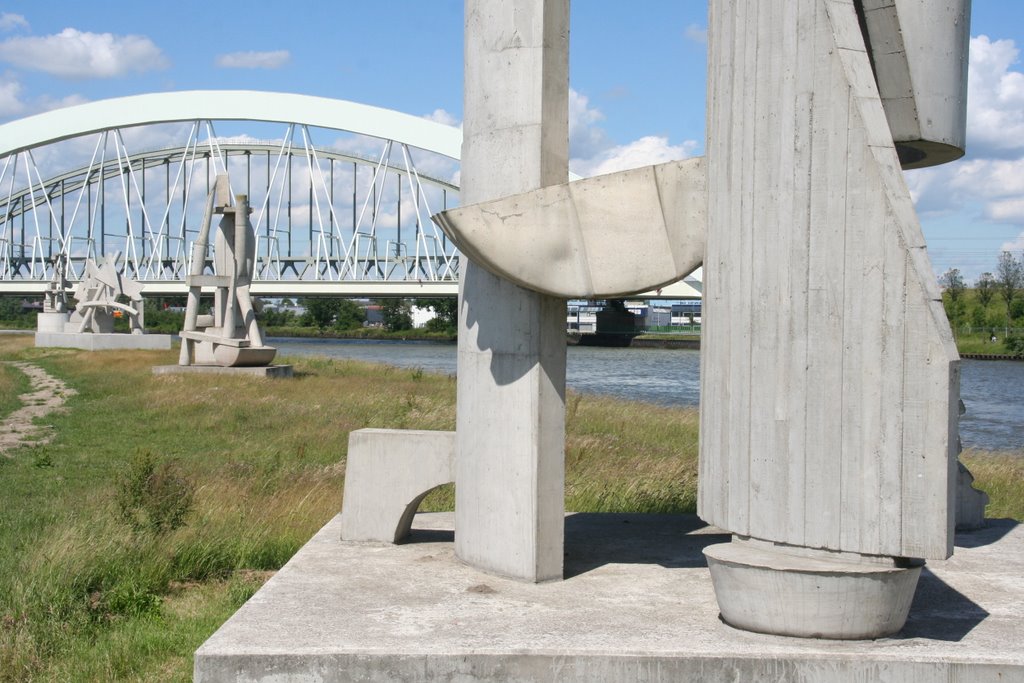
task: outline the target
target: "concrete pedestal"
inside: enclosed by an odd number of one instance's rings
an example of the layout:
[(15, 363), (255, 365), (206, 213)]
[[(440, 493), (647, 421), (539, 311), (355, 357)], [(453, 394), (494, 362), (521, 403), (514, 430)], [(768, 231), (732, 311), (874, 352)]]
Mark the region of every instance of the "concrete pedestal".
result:
[(155, 366), (151, 369), (154, 375), (173, 374), (203, 374), (236, 375), (269, 378), (288, 378), (293, 376), (293, 365), (280, 365), (249, 367), (225, 367), (213, 365), (192, 365), (188, 366), (174, 365), (166, 365), (164, 366)]
[(340, 518), (335, 518), (195, 653), (195, 681), (590, 681), (877, 681), (978, 683), (1024, 681), (1024, 640), (1020, 617), (1024, 609), (1024, 528), (1011, 521), (996, 521), (980, 531), (957, 534), (957, 553), (947, 561), (930, 561), (923, 571), (907, 623), (898, 637), (869, 641), (836, 641), (763, 635), (735, 629), (722, 622), (701, 550), (730, 537), (688, 515), (570, 514), (565, 521), (565, 581), (534, 584), (486, 574), (455, 559), (452, 542), (452, 514), (417, 515), (409, 542), (400, 546), (340, 542)]
[(735, 540), (731, 543), (712, 545), (704, 550), (724, 621), (733, 626), (760, 633), (811, 638), (847, 639), (871, 639), (894, 635), (904, 626), (921, 571), (921, 566), (899, 567), (889, 558), (852, 558), (844, 554), (798, 548), (780, 548), (764, 542)]
[(167, 350), (171, 348), (172, 336), (161, 334), (92, 333), (45, 332), (40, 330), (35, 336), (35, 347), (53, 347), (74, 348), (92, 351), (103, 350)]

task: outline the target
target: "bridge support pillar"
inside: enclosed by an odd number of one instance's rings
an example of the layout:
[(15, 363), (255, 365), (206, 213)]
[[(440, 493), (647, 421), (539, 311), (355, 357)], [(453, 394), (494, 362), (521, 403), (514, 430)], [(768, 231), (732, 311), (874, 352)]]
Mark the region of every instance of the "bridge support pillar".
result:
[[(565, 300), (522, 289), (470, 262), (464, 264), (460, 287), (456, 459), (456, 554), (464, 561), (483, 570), (534, 582), (562, 578), (564, 517)], [(566, 182), (568, 174), (568, 0), (466, 0), (464, 136), (461, 167), (461, 202), (467, 205)]]

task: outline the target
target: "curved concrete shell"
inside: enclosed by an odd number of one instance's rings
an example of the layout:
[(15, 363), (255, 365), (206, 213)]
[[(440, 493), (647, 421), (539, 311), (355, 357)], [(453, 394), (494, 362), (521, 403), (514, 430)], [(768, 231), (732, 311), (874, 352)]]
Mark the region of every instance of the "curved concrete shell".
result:
[(706, 216), (705, 165), (700, 157), (543, 187), (535, 191), (441, 212), (433, 217), (463, 253), (488, 270), (527, 289), (555, 296), (597, 298), (619, 296), (650, 290), (678, 280), (695, 270), (703, 261)]

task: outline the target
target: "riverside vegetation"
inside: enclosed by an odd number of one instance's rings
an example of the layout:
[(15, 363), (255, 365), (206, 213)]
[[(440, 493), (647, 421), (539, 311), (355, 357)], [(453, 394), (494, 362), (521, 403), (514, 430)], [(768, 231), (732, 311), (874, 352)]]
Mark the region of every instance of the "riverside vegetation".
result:
[[(39, 365), (77, 390), (64, 413), (47, 416), (57, 435), (48, 445), (25, 446), (0, 459), (0, 680), (190, 680), (192, 652), (340, 509), (348, 431), (365, 427), (454, 429), (454, 378), (350, 361), (295, 357), (296, 379), (272, 381), (222, 376), (151, 376), (151, 365), (172, 363), (176, 352), (86, 352), (31, 347), (31, 337), (0, 336), (0, 360), (25, 360)], [(567, 401), (566, 508), (584, 511), (692, 512), (696, 509), (697, 411), (570, 394)], [(1024, 517), (1024, 453), (968, 453), (964, 459), (990, 497), (989, 517)], [(0, 365), (0, 397), (6, 397), (26, 384), (9, 366)], [(429, 496), (421, 510), (451, 509), (454, 492), (446, 486)], [(17, 406), (0, 399), (0, 419)]]

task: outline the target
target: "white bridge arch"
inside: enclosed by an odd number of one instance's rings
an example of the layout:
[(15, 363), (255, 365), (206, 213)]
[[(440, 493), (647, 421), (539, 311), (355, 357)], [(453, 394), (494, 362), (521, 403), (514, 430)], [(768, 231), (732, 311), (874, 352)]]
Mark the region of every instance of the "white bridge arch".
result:
[[(0, 125), (0, 291), (31, 293), (46, 287), (55, 259), (67, 257), (74, 280), (85, 258), (120, 250), (123, 270), (144, 284), (146, 293), (183, 293), (190, 235), (195, 235), (200, 206), (214, 174), (230, 169), (235, 189), (249, 193), (260, 247), (255, 287), (258, 293), (417, 294), (456, 292), (459, 254), (430, 219), (430, 214), (457, 201), (457, 186), (452, 181), (461, 147), (461, 130), (407, 114), (346, 101), (294, 94), (247, 91), (187, 91), (116, 98), (53, 111)], [(282, 123), (285, 132), (271, 140), (217, 136), (213, 122)], [(169, 144), (131, 149), (133, 132), (160, 124), (179, 124), (181, 139)], [(313, 130), (356, 135), (355, 152), (315, 143)], [(446, 178), (417, 168), (424, 159), (448, 172)], [(266, 182), (254, 182), (253, 165), (260, 166)], [(296, 213), (305, 217), (305, 230), (296, 225)], [(80, 156), (78, 165), (60, 162)]]
[[(0, 125), (0, 293), (35, 293), (44, 291), (56, 260), (67, 258), (74, 281), (85, 259), (119, 251), (124, 272), (142, 283), (147, 294), (184, 294), (190, 236), (196, 234), (202, 205), (215, 173), (229, 169), (235, 191), (249, 193), (258, 245), (255, 294), (264, 296), (312, 294), (422, 296), (456, 294), (461, 256), (429, 216), (458, 202), (457, 172), (462, 136), (459, 129), (416, 116), (347, 101), (296, 94), (248, 91), (181, 91), (116, 98), (51, 111)], [(215, 122), (220, 126), (251, 122), (259, 126), (284, 125), (284, 132), (267, 140), (216, 135)], [(650, 295), (677, 298), (699, 295), (689, 284), (683, 282)], [(140, 131), (173, 125), (177, 135), (154, 145)], [(343, 144), (321, 144), (325, 135), (350, 135)]]

